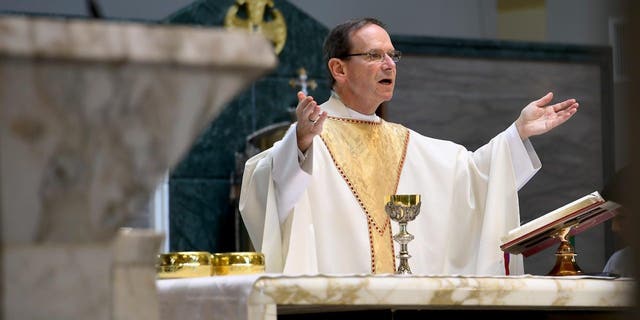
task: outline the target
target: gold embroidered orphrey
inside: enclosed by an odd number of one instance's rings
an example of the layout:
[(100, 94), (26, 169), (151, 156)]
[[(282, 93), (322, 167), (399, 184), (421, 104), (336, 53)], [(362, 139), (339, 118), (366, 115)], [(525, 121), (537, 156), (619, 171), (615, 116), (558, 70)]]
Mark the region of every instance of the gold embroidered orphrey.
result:
[(389, 123), (383, 120), (379, 123), (340, 118), (328, 117), (324, 124), (321, 137), (328, 150), (337, 169), (351, 190), (364, 212), (367, 220), (370, 244), (371, 260), (371, 273), (395, 273), (395, 259), (390, 220), (385, 210), (386, 199), (391, 194), (395, 194), (406, 155), (409, 138), (409, 130), (401, 125)]
[[(286, 40), (287, 32), (285, 19), (280, 11), (276, 9), (273, 0), (236, 0), (236, 3), (230, 7), (226, 14), (224, 24), (227, 29), (241, 29), (263, 34), (267, 39), (271, 41), (274, 46), (276, 54), (280, 53), (284, 47)], [(265, 12), (267, 9), (271, 19), (268, 21), (264, 21)], [(238, 15), (239, 12), (246, 12), (246, 18)]]

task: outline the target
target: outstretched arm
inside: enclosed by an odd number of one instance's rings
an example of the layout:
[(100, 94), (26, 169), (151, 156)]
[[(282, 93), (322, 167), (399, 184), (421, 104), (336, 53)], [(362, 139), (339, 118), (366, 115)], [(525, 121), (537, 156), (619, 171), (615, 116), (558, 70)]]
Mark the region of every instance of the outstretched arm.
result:
[(579, 105), (575, 99), (569, 99), (549, 106), (554, 94), (550, 92), (541, 98), (530, 103), (524, 107), (515, 123), (517, 129), (521, 139), (525, 140), (532, 136), (543, 134), (565, 122), (577, 112)]

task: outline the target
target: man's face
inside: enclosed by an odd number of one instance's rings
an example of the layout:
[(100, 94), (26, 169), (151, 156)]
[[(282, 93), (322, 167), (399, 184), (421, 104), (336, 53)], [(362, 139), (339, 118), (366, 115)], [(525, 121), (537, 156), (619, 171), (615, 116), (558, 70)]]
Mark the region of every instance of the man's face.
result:
[[(353, 56), (345, 60), (347, 68), (345, 88), (348, 92), (358, 98), (361, 107), (373, 107), (372, 113), (383, 102), (392, 99), (395, 84), (396, 72), (396, 64), (388, 55), (384, 54), (384, 59), (381, 61), (370, 61), (367, 56)], [(351, 42), (352, 48), (350, 54), (365, 53), (374, 50), (384, 53), (394, 50), (388, 33), (378, 25), (370, 24), (351, 34)]]

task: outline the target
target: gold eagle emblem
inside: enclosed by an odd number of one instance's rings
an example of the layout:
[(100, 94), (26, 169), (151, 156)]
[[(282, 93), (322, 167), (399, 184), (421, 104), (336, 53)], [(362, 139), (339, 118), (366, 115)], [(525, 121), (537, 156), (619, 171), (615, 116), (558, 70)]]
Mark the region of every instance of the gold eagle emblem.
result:
[(287, 32), (285, 19), (280, 11), (276, 9), (273, 0), (236, 0), (235, 4), (229, 8), (225, 17), (224, 26), (229, 29), (241, 29), (263, 34), (274, 46), (276, 54), (280, 53), (285, 45)]

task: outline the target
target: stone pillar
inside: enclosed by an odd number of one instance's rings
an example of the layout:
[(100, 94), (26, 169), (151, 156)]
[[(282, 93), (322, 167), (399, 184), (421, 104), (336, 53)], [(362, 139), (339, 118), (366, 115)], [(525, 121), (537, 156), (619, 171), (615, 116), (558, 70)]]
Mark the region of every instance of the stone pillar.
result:
[(260, 35), (209, 28), (3, 15), (0, 19), (0, 201), (2, 249), (2, 319), (158, 319), (153, 263), (162, 236), (147, 230), (120, 229), (124, 222), (142, 211), (163, 174), (180, 160), (201, 132), (237, 93), (277, 64), (271, 44)]
[(113, 247), (114, 262), (112, 270), (113, 288), (113, 318), (121, 320), (159, 319), (159, 307), (156, 292), (156, 272), (154, 267), (163, 237), (150, 230), (123, 228), (116, 236)]

